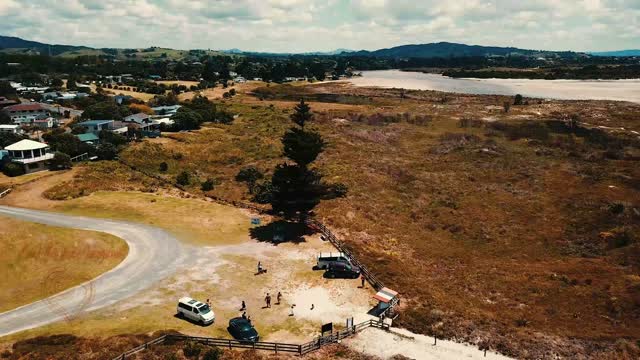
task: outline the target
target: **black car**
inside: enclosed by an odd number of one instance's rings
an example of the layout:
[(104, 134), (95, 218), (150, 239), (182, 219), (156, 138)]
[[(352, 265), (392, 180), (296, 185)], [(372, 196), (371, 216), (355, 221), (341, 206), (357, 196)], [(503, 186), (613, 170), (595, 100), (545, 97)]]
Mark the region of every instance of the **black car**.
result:
[(360, 269), (347, 263), (336, 262), (329, 265), (329, 269), (325, 272), (324, 276), (328, 278), (348, 278), (355, 279), (360, 276)]
[(241, 317), (237, 317), (230, 320), (228, 330), (231, 335), (236, 339), (241, 341), (254, 342), (259, 341), (259, 337), (258, 333), (248, 320)]

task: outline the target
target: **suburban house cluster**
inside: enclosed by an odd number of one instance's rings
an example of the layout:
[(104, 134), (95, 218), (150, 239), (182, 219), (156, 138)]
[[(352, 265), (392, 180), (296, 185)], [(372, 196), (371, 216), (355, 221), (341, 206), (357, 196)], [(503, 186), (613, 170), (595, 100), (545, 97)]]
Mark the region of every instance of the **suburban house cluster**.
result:
[(77, 126), (85, 127), (86, 131), (84, 134), (75, 135), (83, 142), (93, 144), (98, 141), (99, 132), (104, 130), (135, 138), (138, 136), (143, 137), (158, 137), (160, 134), (160, 129), (164, 126), (169, 126), (174, 123), (171, 118), (181, 106), (179, 105), (163, 106), (151, 108), (155, 114), (138, 113), (130, 115), (120, 121), (108, 119), (98, 120), (90, 120), (78, 123)]

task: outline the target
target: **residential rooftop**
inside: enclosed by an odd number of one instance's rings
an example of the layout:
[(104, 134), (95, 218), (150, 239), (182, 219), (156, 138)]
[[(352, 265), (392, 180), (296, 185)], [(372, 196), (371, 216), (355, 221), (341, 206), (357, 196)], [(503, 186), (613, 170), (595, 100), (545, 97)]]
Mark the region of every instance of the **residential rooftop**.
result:
[(27, 139), (25, 139), (18, 142), (5, 147), (5, 150), (14, 151), (35, 150), (50, 147), (46, 144), (35, 141)]

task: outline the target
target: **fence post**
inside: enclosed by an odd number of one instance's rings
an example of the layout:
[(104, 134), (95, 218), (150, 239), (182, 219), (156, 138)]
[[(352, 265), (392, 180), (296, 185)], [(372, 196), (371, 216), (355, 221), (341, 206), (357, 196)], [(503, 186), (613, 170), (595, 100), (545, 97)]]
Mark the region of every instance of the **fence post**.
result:
[(228, 340), (229, 349), (233, 348), (232, 347), (231, 344), (231, 340)]

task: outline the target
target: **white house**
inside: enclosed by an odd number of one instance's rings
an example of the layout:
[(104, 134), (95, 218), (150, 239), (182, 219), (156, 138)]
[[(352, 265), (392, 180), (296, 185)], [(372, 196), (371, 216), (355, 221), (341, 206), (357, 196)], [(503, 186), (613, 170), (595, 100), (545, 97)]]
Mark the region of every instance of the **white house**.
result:
[(9, 157), (12, 162), (20, 164), (24, 166), (25, 173), (30, 173), (48, 169), (48, 163), (55, 155), (49, 152), (49, 145), (31, 140), (26, 139), (10, 145), (4, 149), (9, 152)]
[(22, 128), (18, 125), (0, 125), (0, 133), (5, 133), (22, 134), (23, 132)]
[(151, 119), (150, 115), (143, 113), (136, 113), (138, 114), (133, 114), (126, 117), (123, 120), (125, 123), (132, 124), (137, 128), (139, 128), (143, 130), (147, 130), (153, 126), (153, 123)]
[(32, 123), (33, 126), (36, 126), (41, 129), (50, 129), (57, 125), (57, 121), (54, 118), (50, 117), (46, 117), (48, 118), (35, 119)]

